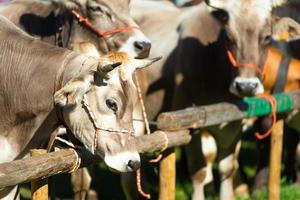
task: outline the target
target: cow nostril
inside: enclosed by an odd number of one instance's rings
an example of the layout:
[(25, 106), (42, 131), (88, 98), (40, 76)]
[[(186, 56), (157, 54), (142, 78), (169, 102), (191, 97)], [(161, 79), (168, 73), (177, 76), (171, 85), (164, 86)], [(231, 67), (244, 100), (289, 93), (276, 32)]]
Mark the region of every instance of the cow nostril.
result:
[(136, 48), (141, 51), (143, 50), (144, 46), (143, 47), (143, 42), (134, 42), (134, 44), (135, 48)]
[(257, 88), (258, 87), (258, 83), (249, 83), (249, 87), (253, 90)]
[(135, 170), (139, 169), (141, 164), (140, 161), (136, 161), (130, 160), (128, 162), (128, 166), (131, 170), (135, 171)]
[(236, 89), (240, 95), (245, 96), (253, 96), (256, 92), (257, 86), (258, 88), (258, 83), (254, 82), (236, 82), (235, 87), (236, 85)]
[(242, 92), (243, 90), (243, 84), (242, 84), (238, 82), (236, 84), (236, 88), (238, 92)]
[(134, 45), (136, 49), (139, 56), (137, 57), (140, 58), (144, 58), (148, 57), (148, 56), (150, 52), (151, 47), (151, 43), (147, 42), (143, 42), (137, 41), (133, 43), (135, 44)]

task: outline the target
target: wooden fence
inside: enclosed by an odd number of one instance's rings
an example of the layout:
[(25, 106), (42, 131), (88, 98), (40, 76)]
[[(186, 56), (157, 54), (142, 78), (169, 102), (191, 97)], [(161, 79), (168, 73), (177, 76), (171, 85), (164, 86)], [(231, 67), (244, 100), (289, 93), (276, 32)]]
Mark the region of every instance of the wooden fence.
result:
[[(246, 98), (242, 100), (238, 100), (233, 102), (227, 102), (211, 105), (187, 108), (182, 110), (160, 114), (158, 118), (158, 129), (163, 130), (170, 130), (174, 131), (183, 129), (196, 128), (202, 128), (220, 124), (224, 122), (228, 122), (245, 119), (244, 118), (256, 117), (270, 114), (272, 112), (272, 108), (269, 102), (266, 99), (256, 98)], [(269, 181), (268, 189), (269, 194), (268, 196), (269, 200), (280, 200), (280, 172), (283, 134), (283, 120), (278, 120), (275, 126), (271, 138), (271, 147)], [(175, 167), (174, 152), (169, 152), (161, 162), (160, 169), (160, 176), (168, 178), (168, 180), (160, 180), (161, 185), (165, 182), (169, 183), (161, 186), (159, 197), (160, 200), (174, 200), (175, 198), (174, 194), (168, 191), (175, 191)], [(291, 110), (300, 108), (300, 91), (296, 91), (298, 92), (284, 93), (273, 95), (276, 101), (276, 109), (277, 113), (283, 113)], [(167, 171), (163, 169), (170, 169)], [(171, 176), (170, 173), (174, 173)]]
[[(168, 150), (164, 153), (164, 157), (160, 165), (160, 189), (159, 200), (175, 200), (175, 159), (173, 147), (188, 144), (191, 138), (189, 131), (187, 129), (203, 128), (208, 126), (217, 125), (221, 123), (234, 121), (255, 116), (263, 116), (271, 113), (272, 109), (267, 100), (258, 98), (247, 98), (247, 99), (205, 106), (194, 107), (160, 114), (158, 118), (158, 130), (152, 134), (135, 138), (138, 150), (141, 153), (151, 152), (163, 149), (165, 145), (166, 135), (168, 139)], [(81, 167), (86, 166), (94, 162), (98, 162), (99, 158), (91, 154), (85, 150), (64, 149), (59, 151), (7, 163), (0, 164), (0, 188), (15, 185), (33, 180), (44, 178), (72, 170), (77, 163), (77, 159), (81, 158)], [(269, 199), (275, 200), (279, 199), (280, 168), (281, 160), (282, 140), (283, 130), (283, 120), (277, 122), (272, 134), (271, 143), (271, 149), (269, 191)], [(276, 109), (278, 113), (288, 112), (289, 110), (300, 108), (300, 91), (297, 92), (273, 95), (278, 105)]]

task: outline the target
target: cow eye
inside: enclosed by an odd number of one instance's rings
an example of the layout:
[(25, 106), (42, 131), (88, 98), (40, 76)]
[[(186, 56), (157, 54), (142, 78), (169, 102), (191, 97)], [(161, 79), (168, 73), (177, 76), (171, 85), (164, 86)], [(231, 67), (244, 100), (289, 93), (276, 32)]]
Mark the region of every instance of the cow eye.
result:
[(212, 15), (223, 24), (227, 24), (228, 20), (229, 20), (229, 16), (228, 12), (224, 11), (226, 10), (219, 9), (219, 10), (214, 11), (213, 10)]
[(93, 12), (105, 13), (104, 12), (104, 10), (99, 6), (88, 6), (87, 9)]
[(264, 44), (268, 44), (271, 43), (272, 37), (271, 35), (268, 35), (264, 37), (264, 42), (263, 40)]
[(115, 100), (111, 99), (107, 99), (106, 102), (107, 107), (113, 111), (115, 114), (118, 110), (118, 106)]

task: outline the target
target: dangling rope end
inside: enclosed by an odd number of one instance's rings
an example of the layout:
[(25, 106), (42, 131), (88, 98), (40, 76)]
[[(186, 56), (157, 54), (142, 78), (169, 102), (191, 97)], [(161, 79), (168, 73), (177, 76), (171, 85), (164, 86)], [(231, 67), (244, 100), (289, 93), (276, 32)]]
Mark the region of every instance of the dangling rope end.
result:
[(258, 133), (259, 132), (255, 133), (256, 138), (260, 140), (262, 140), (269, 136), (271, 134), (272, 130), (273, 127), (271, 127), (266, 133), (262, 134)]
[(138, 191), (140, 195), (147, 199), (151, 199), (151, 195), (147, 193), (144, 192), (141, 185), (141, 172), (139, 168), (136, 172), (137, 186)]
[(162, 158), (162, 154), (159, 154), (157, 157), (157, 158), (149, 160), (149, 163), (155, 163), (159, 162)]
[(267, 131), (263, 134), (257, 133), (255, 134), (256, 138), (260, 140), (264, 139), (270, 135), (271, 134), (276, 122), (276, 100), (273, 96), (265, 94), (261, 94), (257, 95), (257, 97), (263, 98), (267, 100), (271, 105), (272, 113), (272, 124), (268, 131)]

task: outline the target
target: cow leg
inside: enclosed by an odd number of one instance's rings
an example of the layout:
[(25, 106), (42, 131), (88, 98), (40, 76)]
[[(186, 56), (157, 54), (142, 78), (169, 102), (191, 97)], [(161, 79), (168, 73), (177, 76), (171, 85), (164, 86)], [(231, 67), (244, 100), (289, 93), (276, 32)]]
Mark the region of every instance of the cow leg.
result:
[(204, 182), (205, 185), (213, 181), (213, 175), (212, 171), (213, 163), (214, 163), (217, 156), (217, 145), (215, 139), (206, 131), (201, 134), (201, 139), (202, 151), (205, 158), (207, 164), (206, 169), (206, 176)]
[(200, 136), (197, 134), (192, 134), (192, 138), (190, 143), (184, 147), (185, 149), (186, 156), (190, 175), (192, 180), (193, 186), (193, 192), (192, 199), (195, 200), (203, 200), (205, 199), (204, 192), (204, 187), (208, 168), (206, 164), (206, 160), (202, 150), (202, 146)]
[(296, 158), (297, 148), (299, 141), (299, 133), (295, 130), (286, 126), (284, 131), (285, 135), (285, 146), (286, 154), (284, 162), (285, 166), (284, 173), (287, 178), (287, 181), (291, 182), (295, 182), (297, 179), (297, 175)]
[(10, 187), (2, 189), (0, 189), (0, 200), (19, 200), (20, 198), (19, 191), (19, 187), (17, 186), (13, 186), (15, 187)]
[(85, 200), (90, 189), (91, 181), (91, 177), (87, 168), (80, 168), (71, 174), (71, 180), (73, 188), (74, 194), (75, 195), (74, 198), (76, 200)]
[[(258, 152), (258, 164), (254, 181), (253, 191), (259, 190), (262, 187), (267, 185), (268, 177), (268, 168), (270, 153), (270, 136), (266, 138), (261, 140), (256, 139), (256, 144)], [(257, 125), (257, 131), (260, 133), (264, 133), (269, 130), (272, 124), (272, 118), (270, 117), (262, 117), (257, 120), (256, 127)]]
[(234, 198), (233, 180), (234, 176), (235, 173), (238, 168), (238, 157), (240, 149), (241, 143), (242, 142), (238, 142), (235, 149), (235, 152), (230, 154), (223, 159), (219, 162), (219, 172), (221, 177), (220, 194), (220, 200), (233, 200)]

